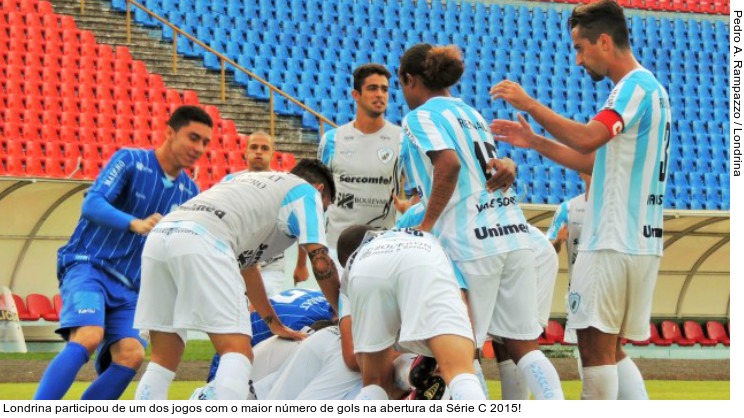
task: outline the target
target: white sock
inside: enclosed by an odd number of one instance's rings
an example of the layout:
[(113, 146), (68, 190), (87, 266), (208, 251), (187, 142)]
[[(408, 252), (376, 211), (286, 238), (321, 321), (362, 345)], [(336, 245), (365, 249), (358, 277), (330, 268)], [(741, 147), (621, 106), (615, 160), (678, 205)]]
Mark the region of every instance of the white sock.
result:
[(167, 369), (153, 362), (150, 362), (137, 387), (134, 400), (167, 400), (169, 388), (175, 376), (175, 372)]
[(485, 396), (485, 399), (490, 399), (490, 396), (486, 381), (484, 376), (480, 362), (478, 359), (474, 359), (473, 363), (474, 371), (475, 369), (475, 374), (478, 379)]
[(530, 392), (528, 387), (521, 372), (512, 359), (498, 363), (501, 383), (501, 390), (502, 400), (529, 400)]
[(377, 385), (369, 385), (362, 388), (360, 392), (355, 399), (358, 400), (388, 400), (388, 395), (384, 389)]
[(648, 396), (643, 378), (639, 370), (630, 357), (627, 356), (617, 363), (618, 385), (618, 400), (648, 400)]
[(552, 364), (540, 350), (532, 350), (521, 358), (517, 365), (522, 374), (525, 379), (527, 386), (534, 395), (535, 399), (540, 400), (563, 400), (564, 396), (557, 371)]
[(486, 398), (477, 377), (473, 374), (463, 373), (454, 377), (448, 384), (451, 394), (452, 400), (485, 400)]
[(618, 400), (618, 369), (616, 365), (604, 365), (600, 366), (583, 367), (583, 387), (581, 395), (581, 399), (588, 400)]
[(411, 366), (414, 360), (417, 356), (411, 353), (403, 353), (396, 358), (393, 362), (394, 372), (394, 383), (400, 390), (409, 391), (413, 389), (410, 383), (409, 378)]
[(228, 352), (221, 356), (219, 365), (214, 379), (216, 400), (246, 400), (249, 393), (249, 381), (251, 369), (251, 364), (249, 359), (242, 354), (234, 352)]

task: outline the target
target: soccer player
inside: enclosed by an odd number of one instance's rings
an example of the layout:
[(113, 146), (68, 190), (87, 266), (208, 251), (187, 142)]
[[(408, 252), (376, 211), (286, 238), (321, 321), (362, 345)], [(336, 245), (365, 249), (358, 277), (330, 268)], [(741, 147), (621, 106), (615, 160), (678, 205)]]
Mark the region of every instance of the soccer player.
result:
[(563, 243), (565, 242), (568, 260), (569, 280), (572, 275), (573, 266), (577, 258), (581, 231), (585, 209), (591, 182), (591, 176), (584, 173), (579, 173), (585, 185), (585, 193), (581, 194), (561, 203), (552, 220), (552, 222), (546, 234), (555, 249), (556, 253), (560, 252)]
[(174, 111), (168, 122), (164, 142), (156, 150), (122, 149), (115, 153), (90, 188), (82, 204), (82, 214), (69, 242), (58, 250), (58, 275), (63, 305), (58, 332), (69, 342), (48, 366), (36, 391), (34, 399), (61, 399), (70, 387), (80, 369), (98, 346), (96, 366), (99, 375), (82, 395), (82, 399), (118, 399), (134, 376), (144, 357), (145, 343), (132, 326), (137, 296), (140, 287), (141, 257), (145, 237), (163, 216), (198, 193), (197, 186), (183, 170), (194, 165), (204, 152), (212, 133), (212, 119), (199, 107), (183, 106)]
[(380, 399), (397, 398), (400, 394), (393, 384), (394, 367), (393, 360), (398, 354), (393, 348), (395, 343), (407, 351), (437, 359), (440, 373), (450, 390), (453, 399), (486, 399), (473, 369), (473, 354), (475, 350), (471, 325), (450, 260), (435, 237), (428, 233), (412, 229), (387, 231), (371, 239), (364, 236), (373, 228), (367, 225), (357, 225), (346, 229), (339, 239), (339, 259), (347, 264), (348, 274), (344, 274), (344, 294), (348, 297), (351, 313), (354, 350), (362, 372), (363, 387), (356, 399)]
[(318, 150), (318, 158), (328, 166), (333, 173), (338, 192), (335, 204), (330, 207), (327, 214), (327, 234), (329, 246), (335, 250), (339, 234), (347, 227), (356, 224), (364, 224), (389, 229), (394, 226), (396, 213), (393, 206), (393, 196), (397, 194), (398, 178), (398, 158), (400, 150), (400, 128), (383, 118), (387, 107), (390, 73), (385, 67), (378, 64), (364, 64), (353, 71), (353, 89), (351, 94), (357, 105), (356, 116), (353, 121), (327, 132), (321, 140)]
[(512, 191), (500, 184), (487, 188), (486, 182), (494, 169), (496, 147), (486, 123), (480, 114), (461, 100), (450, 96), (449, 87), (455, 84), (464, 72), (464, 66), (459, 49), (455, 46), (437, 46), (418, 44), (408, 49), (402, 57), (399, 72), (403, 93), (411, 111), (403, 120), (404, 146), (409, 146), (413, 178), (418, 187), (427, 211), (418, 229), (436, 234), (469, 287), (469, 300), (475, 331), (477, 346), (482, 346), (487, 334), (502, 338), (507, 350), (523, 374), (531, 390), (537, 399), (563, 399), (563, 394), (556, 369), (540, 350), (537, 340), (542, 331), (538, 319), (536, 270), (529, 240), (528, 225)]
[(304, 335), (281, 324), (267, 298), (257, 263), (275, 256), (296, 241), (308, 251), (315, 276), (324, 295), (334, 309), (338, 306), (339, 279), (335, 266), (328, 254), (322, 222), (324, 209), (332, 202), (335, 191), (333, 179), (329, 170), (319, 160), (301, 160), (291, 173), (260, 172), (239, 174), (231, 180), (219, 183), (186, 203), (164, 218), (148, 237), (143, 254), (142, 286), (135, 316), (135, 327), (149, 331), (152, 344), (151, 362), (137, 388), (136, 399), (166, 399), (168, 390), (179, 364), (185, 346), (186, 330), (192, 329), (207, 333), (221, 359), (215, 377), (215, 399), (247, 399), (252, 355), (250, 317), (244, 293), (275, 335), (302, 340)]
[(577, 62), (596, 82), (607, 76), (616, 84), (599, 113), (586, 124), (562, 117), (526, 94), (518, 84), (504, 81), (491, 88), (492, 96), (505, 100), (517, 109), (527, 112), (558, 141), (553, 141), (535, 134), (520, 113), (517, 121), (494, 121), (490, 127), (497, 137), (516, 146), (532, 148), (562, 165), (592, 175), (578, 255), (571, 280), (568, 301), (567, 331), (577, 331), (579, 349), (583, 366), (583, 399), (647, 399), (644, 382), (638, 369), (620, 347), (620, 338), (643, 340), (648, 338), (653, 293), (663, 248), (663, 197), (666, 183), (671, 122), (671, 111), (667, 92), (651, 73), (640, 65), (632, 53), (624, 11), (615, 1), (602, 0), (574, 8), (569, 21)]

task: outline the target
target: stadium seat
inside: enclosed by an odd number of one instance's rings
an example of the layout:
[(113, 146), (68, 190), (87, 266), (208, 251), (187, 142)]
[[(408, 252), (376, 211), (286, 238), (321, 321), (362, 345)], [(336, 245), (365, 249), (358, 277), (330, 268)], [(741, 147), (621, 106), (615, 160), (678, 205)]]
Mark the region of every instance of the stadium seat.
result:
[(563, 327), (560, 323), (555, 320), (550, 319), (545, 330), (545, 338), (553, 343), (564, 344), (564, 331)]
[(29, 314), (38, 315), (43, 319), (49, 321), (59, 321), (59, 317), (56, 313), (49, 298), (43, 295), (33, 293), (26, 296), (26, 303)]
[(670, 320), (666, 320), (661, 323), (661, 336), (665, 339), (671, 340), (674, 343), (680, 346), (691, 346), (695, 345), (695, 341), (692, 341), (683, 337), (680, 329), (678, 325), (674, 322)]
[(40, 319), (40, 315), (36, 313), (29, 312), (23, 300), (19, 295), (13, 294), (13, 299), (15, 304), (19, 319), (22, 321), (36, 321)]
[(706, 327), (708, 338), (718, 343), (722, 343), (726, 346), (730, 346), (730, 338), (727, 334), (725, 328), (721, 322), (715, 321), (709, 321), (706, 323)]
[(670, 346), (673, 342), (672, 340), (663, 338), (661, 336), (656, 325), (652, 321), (650, 324), (650, 342), (657, 346)]
[(689, 320), (684, 322), (683, 326), (684, 330), (684, 335), (687, 339), (699, 344), (703, 346), (715, 346), (717, 343), (717, 341), (712, 339), (707, 338), (704, 334), (701, 326), (698, 322)]

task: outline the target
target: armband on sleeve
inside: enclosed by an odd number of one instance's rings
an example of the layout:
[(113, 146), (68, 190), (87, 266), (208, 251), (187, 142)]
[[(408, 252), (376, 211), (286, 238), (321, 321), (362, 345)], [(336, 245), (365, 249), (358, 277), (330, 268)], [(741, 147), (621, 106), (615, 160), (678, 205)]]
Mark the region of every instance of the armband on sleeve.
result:
[(610, 109), (604, 109), (597, 114), (593, 119), (603, 124), (608, 130), (613, 138), (621, 132), (623, 131), (624, 125), (623, 121), (619, 114), (615, 111)]

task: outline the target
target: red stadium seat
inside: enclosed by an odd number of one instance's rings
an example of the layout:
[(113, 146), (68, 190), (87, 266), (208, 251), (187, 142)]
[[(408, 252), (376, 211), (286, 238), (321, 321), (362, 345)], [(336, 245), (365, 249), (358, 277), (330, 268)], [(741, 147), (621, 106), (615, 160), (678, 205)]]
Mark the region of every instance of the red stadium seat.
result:
[(33, 293), (26, 296), (26, 303), (29, 313), (36, 315), (38, 314), (42, 319), (49, 321), (59, 321), (59, 317), (56, 313), (49, 298), (43, 295)]
[(682, 346), (691, 346), (695, 345), (695, 342), (687, 339), (682, 336), (681, 331), (678, 325), (674, 322), (669, 320), (664, 320), (661, 325), (661, 334), (664, 339), (670, 340), (676, 344)]
[(60, 294), (56, 294), (53, 298), (53, 305), (55, 312), (59, 318), (60, 314), (61, 316), (62, 304), (62, 299)]
[(650, 339), (651, 343), (657, 346), (669, 346), (673, 343), (671, 340), (662, 338), (660, 334), (657, 327), (654, 323), (650, 323), (650, 331), (651, 335)]
[(62, 160), (58, 157), (49, 157), (47, 156), (44, 160), (44, 172), (47, 177), (58, 178), (62, 178), (66, 177), (64, 170), (62, 166)]
[(13, 294), (13, 298), (20, 321), (36, 321), (40, 319), (40, 315), (32, 313), (28, 311), (25, 304), (23, 300), (19, 295)]
[(716, 321), (707, 321), (706, 326), (707, 334), (710, 339), (723, 344), (726, 346), (730, 346), (730, 337), (726, 333), (724, 326), (720, 322)]
[(694, 321), (685, 321), (683, 325), (684, 329), (684, 334), (686, 338), (699, 344), (703, 346), (714, 346), (718, 343), (716, 341), (705, 337), (701, 326), (698, 322)]
[(185, 90), (183, 93), (183, 104), (192, 105), (200, 105), (199, 99), (197, 94), (195, 91), (191, 90)]
[(545, 335), (548, 340), (554, 343), (564, 344), (564, 335), (565, 334), (563, 326), (558, 322), (554, 320), (549, 320), (546, 328), (545, 329)]

